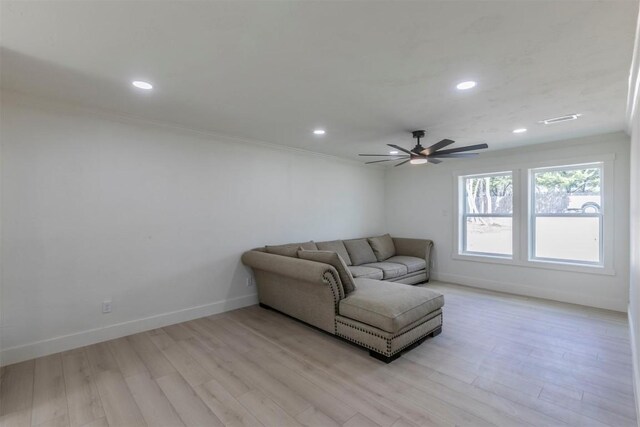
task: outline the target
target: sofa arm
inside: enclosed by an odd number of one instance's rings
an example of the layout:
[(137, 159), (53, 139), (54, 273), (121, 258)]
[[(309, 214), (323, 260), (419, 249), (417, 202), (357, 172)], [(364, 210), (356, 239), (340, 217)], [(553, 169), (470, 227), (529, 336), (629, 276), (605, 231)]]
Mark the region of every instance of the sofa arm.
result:
[(331, 333), (335, 333), (335, 318), (340, 300), (344, 298), (344, 290), (337, 271), (333, 266), (318, 262), (296, 258), (270, 254), (258, 251), (247, 251), (242, 256), (243, 263), (251, 267), (254, 271), (260, 303), (268, 306)]
[(337, 272), (333, 266), (319, 262), (256, 251), (247, 251), (242, 256), (242, 262), (247, 265), (257, 270), (267, 271), (273, 273), (307, 282), (323, 285), (327, 285), (326, 276), (327, 273), (336, 278), (340, 289), (340, 299), (344, 298), (344, 292)]
[(431, 261), (433, 244), (433, 240), (424, 239), (402, 238), (398, 238), (394, 237), (393, 240), (397, 255), (411, 256), (425, 259), (426, 263), (426, 277), (428, 281), (430, 277)]

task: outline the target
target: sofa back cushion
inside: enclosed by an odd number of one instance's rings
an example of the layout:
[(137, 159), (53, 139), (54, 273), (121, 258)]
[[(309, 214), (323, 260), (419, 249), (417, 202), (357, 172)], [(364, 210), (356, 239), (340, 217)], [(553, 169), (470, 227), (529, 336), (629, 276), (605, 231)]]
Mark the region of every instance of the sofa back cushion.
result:
[(336, 241), (316, 242), (317, 250), (326, 251), (332, 251), (338, 253), (342, 258), (348, 267), (349, 266), (353, 265), (352, 261), (343, 242), (340, 240), (334, 240)]
[(396, 251), (394, 243), (390, 235), (386, 234), (381, 236), (373, 237), (367, 239), (376, 257), (378, 262), (382, 262), (391, 257), (396, 255)]
[(355, 290), (355, 284), (352, 276), (343, 258), (337, 253), (333, 251), (305, 250), (301, 247), (298, 253), (298, 258), (324, 263), (333, 266), (337, 271), (343, 286), (345, 295)]
[(378, 261), (371, 247), (366, 238), (359, 239), (345, 240), (343, 242), (346, 248), (352, 262), (352, 264), (357, 266), (368, 263), (373, 263)]
[(313, 241), (308, 242), (287, 244), (283, 245), (271, 246), (264, 246), (267, 253), (285, 256), (292, 257), (297, 257), (298, 249), (301, 247), (306, 250), (316, 250), (318, 249), (316, 245)]

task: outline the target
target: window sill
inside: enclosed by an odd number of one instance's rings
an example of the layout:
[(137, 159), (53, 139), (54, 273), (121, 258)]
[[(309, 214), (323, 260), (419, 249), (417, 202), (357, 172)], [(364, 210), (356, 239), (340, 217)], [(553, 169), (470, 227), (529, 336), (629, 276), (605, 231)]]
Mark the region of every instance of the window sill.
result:
[(467, 253), (454, 253), (452, 256), (453, 259), (460, 260), (476, 262), (492, 263), (510, 265), (514, 265), (515, 261), (513, 259), (506, 256), (494, 255), (479, 254)]
[(507, 265), (515, 267), (521, 267), (571, 272), (615, 276), (615, 269), (604, 266), (595, 266), (556, 262), (535, 260), (525, 261), (521, 261), (510, 258), (500, 256), (480, 255), (464, 253), (454, 253), (451, 258), (455, 260)]

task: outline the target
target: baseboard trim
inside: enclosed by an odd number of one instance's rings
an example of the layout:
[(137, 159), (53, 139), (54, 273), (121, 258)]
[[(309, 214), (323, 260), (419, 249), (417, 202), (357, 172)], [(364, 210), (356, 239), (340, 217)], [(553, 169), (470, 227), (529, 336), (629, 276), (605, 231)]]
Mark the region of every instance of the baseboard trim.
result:
[(633, 375), (633, 382), (634, 392), (636, 407), (636, 413), (640, 415), (640, 371), (639, 360), (640, 356), (637, 345), (639, 344), (636, 337), (637, 337), (635, 329), (635, 320), (630, 310), (627, 311), (629, 326), (630, 341), (632, 353)]
[(433, 280), (438, 280), (467, 286), (513, 294), (569, 303), (610, 310), (621, 312), (627, 312), (626, 302), (619, 301), (615, 299), (601, 298), (592, 298), (559, 291), (552, 289), (544, 288), (509, 282), (501, 282), (454, 274), (433, 272), (432, 276)]
[(259, 302), (256, 294), (229, 299), (139, 319), (132, 320), (102, 327), (87, 330), (5, 349), (0, 352), (0, 366), (3, 366), (84, 346), (174, 324), (257, 304)]

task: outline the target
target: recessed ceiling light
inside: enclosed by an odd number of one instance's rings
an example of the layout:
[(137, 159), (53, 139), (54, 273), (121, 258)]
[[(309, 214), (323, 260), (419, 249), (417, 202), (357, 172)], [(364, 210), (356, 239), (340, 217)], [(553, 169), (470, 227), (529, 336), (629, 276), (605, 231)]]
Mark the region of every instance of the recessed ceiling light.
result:
[(518, 129), (514, 129), (513, 132), (514, 133), (518, 134), (521, 133), (527, 132), (527, 129), (525, 128), (516, 128)]
[(389, 154), (393, 155), (397, 155), (399, 152), (395, 150), (391, 151), (389, 151)]
[(467, 90), (475, 87), (478, 84), (474, 81), (465, 81), (457, 84), (456, 87), (459, 90)]
[(151, 90), (153, 87), (154, 86), (150, 83), (145, 81), (133, 81), (132, 84), (134, 87), (145, 90)]
[(323, 135), (327, 132), (325, 130), (321, 129), (316, 129), (312, 132), (316, 135)]
[(425, 158), (418, 157), (410, 160), (410, 164), (414, 164), (415, 165), (428, 163), (428, 160)]

